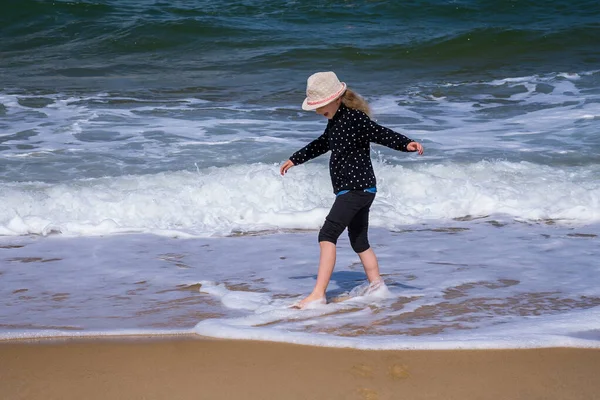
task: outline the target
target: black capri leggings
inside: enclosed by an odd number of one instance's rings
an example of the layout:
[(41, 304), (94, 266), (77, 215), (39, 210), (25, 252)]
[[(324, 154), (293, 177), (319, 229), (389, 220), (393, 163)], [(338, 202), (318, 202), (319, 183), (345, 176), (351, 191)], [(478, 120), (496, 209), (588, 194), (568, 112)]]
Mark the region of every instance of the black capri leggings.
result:
[(370, 207), (375, 197), (375, 193), (366, 192), (362, 190), (352, 190), (347, 193), (337, 196), (333, 205), (319, 233), (318, 242), (327, 241), (337, 245), (337, 240), (347, 226), (351, 246), (356, 253), (360, 253), (369, 249), (368, 234), (368, 227)]

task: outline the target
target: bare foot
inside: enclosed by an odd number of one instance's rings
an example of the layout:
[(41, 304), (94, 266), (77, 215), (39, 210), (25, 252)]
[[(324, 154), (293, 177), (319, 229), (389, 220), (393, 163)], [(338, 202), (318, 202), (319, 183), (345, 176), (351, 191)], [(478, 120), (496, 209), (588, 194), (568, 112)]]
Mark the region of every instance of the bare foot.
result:
[(316, 294), (311, 294), (302, 300), (292, 305), (291, 308), (300, 309), (309, 309), (314, 307), (318, 305), (321, 305), (326, 304), (326, 299), (324, 296), (314, 295)]

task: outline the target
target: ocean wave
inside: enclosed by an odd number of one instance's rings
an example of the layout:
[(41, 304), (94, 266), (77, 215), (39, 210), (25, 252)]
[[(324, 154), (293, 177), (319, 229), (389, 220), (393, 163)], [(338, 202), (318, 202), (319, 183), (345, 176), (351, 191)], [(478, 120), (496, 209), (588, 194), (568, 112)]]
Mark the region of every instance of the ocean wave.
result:
[(496, 69), (512, 65), (589, 66), (598, 60), (600, 26), (594, 2), (565, 3), (560, 1), (544, 3), (543, 8), (534, 2), (477, 2), (443, 3), (431, 1), (400, 3), (382, 1), (339, 5), (335, 1), (317, 5), (292, 2), (248, 2), (232, 4), (210, 2), (165, 4), (151, 4), (133, 1), (124, 6), (115, 2), (57, 1), (52, 3), (29, 0), (22, 2), (10, 2), (5, 8), (4, 40), (0, 45), (9, 77), (62, 76), (66, 78), (163, 75), (176, 69), (179, 80), (196, 78), (200, 70), (211, 81), (222, 72), (230, 77), (232, 73), (282, 69), (293, 71), (311, 69), (327, 54), (328, 63), (369, 63), (365, 66), (371, 71), (431, 68), (448, 73), (466, 70)]
[[(279, 176), (277, 165), (258, 164), (202, 169), (196, 173), (186, 172), (164, 173), (152, 175), (80, 180), (60, 184), (24, 183), (5, 184), (0, 196), (0, 235), (59, 234), (81, 236), (136, 232), (173, 236), (198, 236), (227, 235), (237, 232), (288, 229), (319, 229), (334, 199), (325, 165), (309, 165), (298, 167), (284, 177)], [(600, 171), (597, 166), (561, 169), (527, 163), (491, 162), (468, 163), (424, 164), (407, 167), (376, 163), (376, 172), (379, 178), (378, 195), (371, 212), (371, 225), (391, 229), (401, 229), (404, 225), (434, 221), (447, 221), (497, 216), (526, 221), (549, 221), (582, 224), (600, 221)]]

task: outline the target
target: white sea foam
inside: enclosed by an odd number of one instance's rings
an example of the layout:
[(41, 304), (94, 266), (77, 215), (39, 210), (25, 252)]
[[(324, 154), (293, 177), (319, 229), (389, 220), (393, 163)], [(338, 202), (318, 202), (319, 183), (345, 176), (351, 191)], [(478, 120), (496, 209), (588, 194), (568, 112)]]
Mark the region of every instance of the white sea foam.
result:
[[(88, 174), (83, 161), (100, 154), (121, 163), (123, 170), (141, 174), (157, 172), (157, 161), (164, 167), (158, 170), (180, 170), (195, 163), (203, 167), (233, 163), (250, 163), (280, 160), (318, 135), (324, 128), (323, 122), (309, 113), (301, 113), (285, 106), (278, 108), (239, 104), (218, 104), (197, 98), (153, 99), (100, 95), (75, 97), (52, 93), (44, 96), (0, 94), (0, 101), (6, 109), (1, 137), (5, 137), (3, 155), (9, 159), (34, 157), (48, 167), (59, 161), (60, 173), (51, 168), (40, 169), (35, 162), (36, 173), (51, 180), (98, 175)], [(596, 149), (593, 138), (583, 141), (595, 132), (594, 124), (600, 113), (597, 94), (585, 88), (584, 78), (589, 79), (595, 72), (569, 72), (497, 79), (486, 82), (454, 82), (444, 86), (458, 89), (439, 95), (438, 86), (432, 87), (423, 84), (404, 93), (370, 98), (378, 121), (426, 144), (426, 153), (437, 159), (459, 157), (475, 163), (482, 158), (502, 158), (532, 160), (531, 154), (551, 155), (559, 154), (586, 159), (588, 152)], [(41, 98), (46, 105), (29, 106)], [(395, 154), (391, 158), (395, 161), (405, 157)], [(146, 161), (131, 163), (135, 158)]]
[(68, 338), (86, 338), (109, 337), (129, 337), (142, 336), (146, 337), (151, 336), (176, 336), (191, 335), (196, 332), (193, 330), (147, 330), (142, 329), (134, 330), (115, 330), (93, 331), (78, 331), (80, 332), (48, 329), (42, 329), (38, 330), (29, 330), (25, 331), (0, 333), (0, 341), (17, 340), (45, 339)]
[[(65, 235), (87, 235), (129, 232), (157, 233), (167, 231), (199, 236), (230, 234), (236, 231), (253, 231), (279, 229), (318, 229), (333, 201), (328, 173), (324, 165), (309, 164), (293, 168), (285, 177), (280, 177), (277, 165), (253, 164), (201, 170), (197, 173), (182, 172), (83, 180), (60, 184), (18, 183), (5, 184), (0, 196), (0, 235), (15, 235), (59, 233)], [(474, 164), (419, 164), (404, 166), (376, 163), (378, 194), (371, 213), (371, 224), (396, 230), (406, 224), (430, 221), (448, 221), (458, 218), (503, 215), (522, 220), (557, 220), (573, 223), (591, 223), (600, 220), (600, 170), (596, 167), (555, 168), (526, 163), (490, 162), (486, 161)]]
[[(251, 327), (236, 320), (206, 320), (195, 326), (195, 331), (201, 335), (221, 338), (271, 341), (329, 347), (344, 347), (374, 350), (437, 350), (460, 349), (499, 349), (565, 347), (600, 348), (600, 310), (577, 312), (567, 317), (532, 318), (503, 326), (500, 328), (482, 329), (475, 332), (438, 335), (433, 337), (386, 335), (371, 337), (355, 337), (324, 335), (316, 335), (303, 332)], [(357, 317), (356, 312), (349, 317)], [(531, 328), (536, 324), (537, 328)]]

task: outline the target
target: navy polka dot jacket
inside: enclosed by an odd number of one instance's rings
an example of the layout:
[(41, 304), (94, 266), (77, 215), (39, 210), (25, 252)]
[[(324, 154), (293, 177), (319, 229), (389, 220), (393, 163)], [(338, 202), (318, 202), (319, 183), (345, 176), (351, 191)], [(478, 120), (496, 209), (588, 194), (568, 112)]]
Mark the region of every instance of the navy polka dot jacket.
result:
[(407, 151), (407, 146), (412, 140), (371, 120), (366, 114), (359, 110), (348, 108), (342, 103), (333, 118), (329, 121), (323, 134), (303, 148), (293, 154), (290, 159), (296, 166), (319, 156), (331, 150), (329, 166), (333, 189), (335, 194), (343, 190), (357, 190), (376, 187), (376, 180), (370, 157), (370, 143), (374, 142), (401, 151)]

